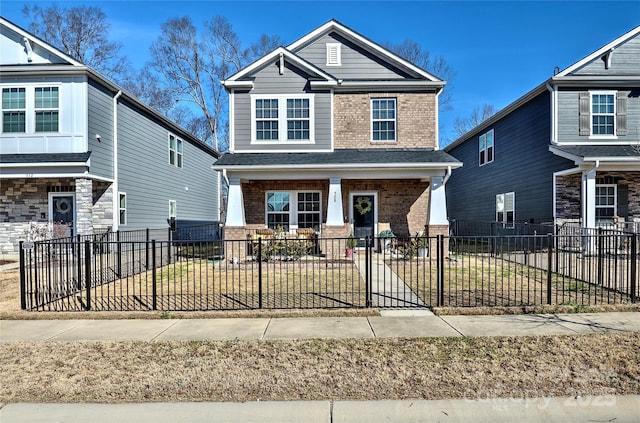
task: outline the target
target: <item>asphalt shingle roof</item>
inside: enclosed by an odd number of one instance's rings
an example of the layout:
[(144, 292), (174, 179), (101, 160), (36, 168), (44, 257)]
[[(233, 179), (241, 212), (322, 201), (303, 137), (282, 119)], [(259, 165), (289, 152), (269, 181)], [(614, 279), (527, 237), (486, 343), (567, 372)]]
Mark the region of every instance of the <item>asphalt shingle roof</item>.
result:
[(294, 153), (249, 153), (225, 154), (213, 165), (218, 167), (237, 166), (250, 166), (307, 165), (312, 165), (385, 164), (389, 163), (406, 164), (444, 163), (459, 164), (458, 160), (441, 150), (419, 149), (385, 149), (377, 148), (375, 149), (337, 149), (332, 152)]
[(577, 146), (574, 145), (570, 146), (555, 146), (556, 150), (560, 150), (579, 157), (609, 157), (622, 158), (626, 157), (633, 158), (640, 158), (640, 146), (624, 145), (591, 145)]

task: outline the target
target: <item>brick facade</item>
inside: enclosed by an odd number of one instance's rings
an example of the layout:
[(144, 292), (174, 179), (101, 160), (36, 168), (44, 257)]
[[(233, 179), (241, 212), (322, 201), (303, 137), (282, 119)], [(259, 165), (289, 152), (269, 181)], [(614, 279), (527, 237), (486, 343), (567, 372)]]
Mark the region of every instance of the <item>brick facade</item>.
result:
[[(436, 144), (436, 130), (435, 125), (437, 112), (435, 94), (431, 93), (334, 93), (334, 145), (336, 149), (349, 148), (434, 148)], [(397, 98), (397, 138), (396, 142), (371, 142), (371, 98), (389, 98)]]

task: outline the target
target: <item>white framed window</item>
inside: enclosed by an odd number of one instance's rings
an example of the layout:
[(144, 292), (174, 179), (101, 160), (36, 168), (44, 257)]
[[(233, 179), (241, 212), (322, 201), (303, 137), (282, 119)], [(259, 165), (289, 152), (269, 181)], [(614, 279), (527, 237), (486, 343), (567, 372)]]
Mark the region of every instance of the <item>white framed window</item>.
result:
[(286, 231), (298, 228), (311, 228), (316, 231), (320, 231), (322, 207), (320, 191), (268, 191), (265, 195), (265, 211), (267, 227), (272, 229), (281, 228)]
[(488, 163), (493, 162), (494, 158), (494, 131), (493, 129), (479, 136), (479, 165), (482, 166)]
[(177, 216), (177, 204), (176, 200), (169, 200), (169, 218), (176, 218)]
[(371, 115), (372, 141), (396, 141), (396, 99), (394, 98), (371, 99)]
[(508, 192), (510, 193), (496, 194), (496, 221), (503, 224), (505, 226), (512, 227), (515, 221), (515, 192)]
[(326, 43), (326, 66), (341, 66), (341, 43)]
[(181, 168), (183, 167), (183, 141), (179, 138), (172, 134), (169, 134), (168, 138), (169, 160), (169, 164), (176, 167)]
[(595, 204), (596, 220), (612, 220), (617, 213), (617, 184), (597, 184), (595, 194)]
[(126, 225), (127, 223), (127, 206), (126, 193), (122, 192), (118, 192), (118, 198), (119, 220), (119, 225)]
[(600, 137), (603, 136), (615, 136), (616, 132), (615, 128), (616, 124), (616, 92), (612, 91), (590, 91), (591, 108), (591, 135)]
[(25, 88), (2, 88), (2, 119), (3, 117), (2, 130), (3, 133), (26, 133), (26, 92)]
[(35, 115), (35, 132), (58, 132), (59, 128), (59, 91), (58, 87), (35, 87), (34, 107)]
[(279, 143), (283, 142), (296, 143), (314, 143), (314, 98), (313, 94), (299, 94), (295, 95), (251, 95), (251, 107), (252, 143)]

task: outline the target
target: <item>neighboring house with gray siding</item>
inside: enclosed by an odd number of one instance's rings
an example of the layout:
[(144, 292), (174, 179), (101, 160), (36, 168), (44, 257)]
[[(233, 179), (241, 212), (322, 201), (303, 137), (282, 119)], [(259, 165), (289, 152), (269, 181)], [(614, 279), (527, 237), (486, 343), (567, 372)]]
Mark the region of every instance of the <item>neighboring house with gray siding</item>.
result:
[(616, 219), (619, 227), (640, 220), (640, 27), (637, 27), (547, 80), (445, 148), (446, 152), (464, 162), (464, 168), (454, 173), (448, 184), (447, 195), (450, 219), (501, 223), (509, 227), (515, 222), (550, 223), (591, 228), (614, 225)]
[(225, 234), (228, 239), (243, 239), (255, 230), (280, 228), (292, 233), (302, 229), (311, 230), (323, 238), (375, 235), (382, 229), (391, 229), (399, 236), (415, 235), (426, 228), (430, 235), (448, 232), (445, 192), (445, 184), (452, 171), (463, 165), (438, 148), (438, 98), (445, 82), (401, 58), (333, 19), (288, 46), (278, 48), (225, 80), (223, 84), (230, 94), (230, 153), (223, 155), (213, 167), (222, 170), (229, 183), (228, 203)]
[(68, 235), (83, 235), (110, 230), (127, 230), (168, 227), (167, 219), (174, 216), (179, 226), (219, 221), (219, 176), (211, 167), (218, 157), (217, 152), (95, 71), (78, 62), (7, 20), (0, 18), (0, 87), (2, 94), (2, 123), (0, 137), (0, 257), (16, 256), (18, 242), (29, 238), (34, 229), (51, 223), (64, 224), (68, 229), (61, 227)]

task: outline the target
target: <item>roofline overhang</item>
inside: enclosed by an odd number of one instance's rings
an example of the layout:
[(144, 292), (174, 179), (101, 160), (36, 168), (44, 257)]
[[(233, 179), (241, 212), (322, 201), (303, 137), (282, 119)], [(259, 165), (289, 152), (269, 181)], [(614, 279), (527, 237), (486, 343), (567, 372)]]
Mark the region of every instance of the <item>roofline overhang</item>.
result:
[(601, 75), (565, 76), (561, 77), (557, 76), (552, 77), (549, 82), (559, 87), (583, 87), (587, 84), (591, 86), (618, 86), (622, 85), (627, 86), (640, 86), (640, 80), (636, 74), (636, 76), (630, 75)]
[(0, 168), (26, 168), (30, 167), (35, 168), (35, 167), (42, 168), (71, 167), (89, 167), (89, 160), (85, 161), (73, 162), (35, 162), (13, 163), (4, 163), (0, 162)]
[(451, 169), (462, 167), (462, 162), (440, 162), (436, 163), (354, 163), (332, 164), (312, 164), (290, 165), (222, 165), (214, 164), (213, 169), (233, 171), (279, 171), (318, 170), (330, 171), (333, 170), (347, 170), (351, 169), (364, 170), (389, 169), (411, 169), (415, 170), (422, 169), (424, 170)]
[(549, 151), (558, 156), (573, 161), (577, 166), (586, 163), (593, 163), (598, 162), (602, 164), (610, 163), (614, 164), (631, 163), (640, 163), (640, 156), (633, 157), (627, 156), (582, 156), (571, 153), (558, 148), (553, 145), (549, 145)]

